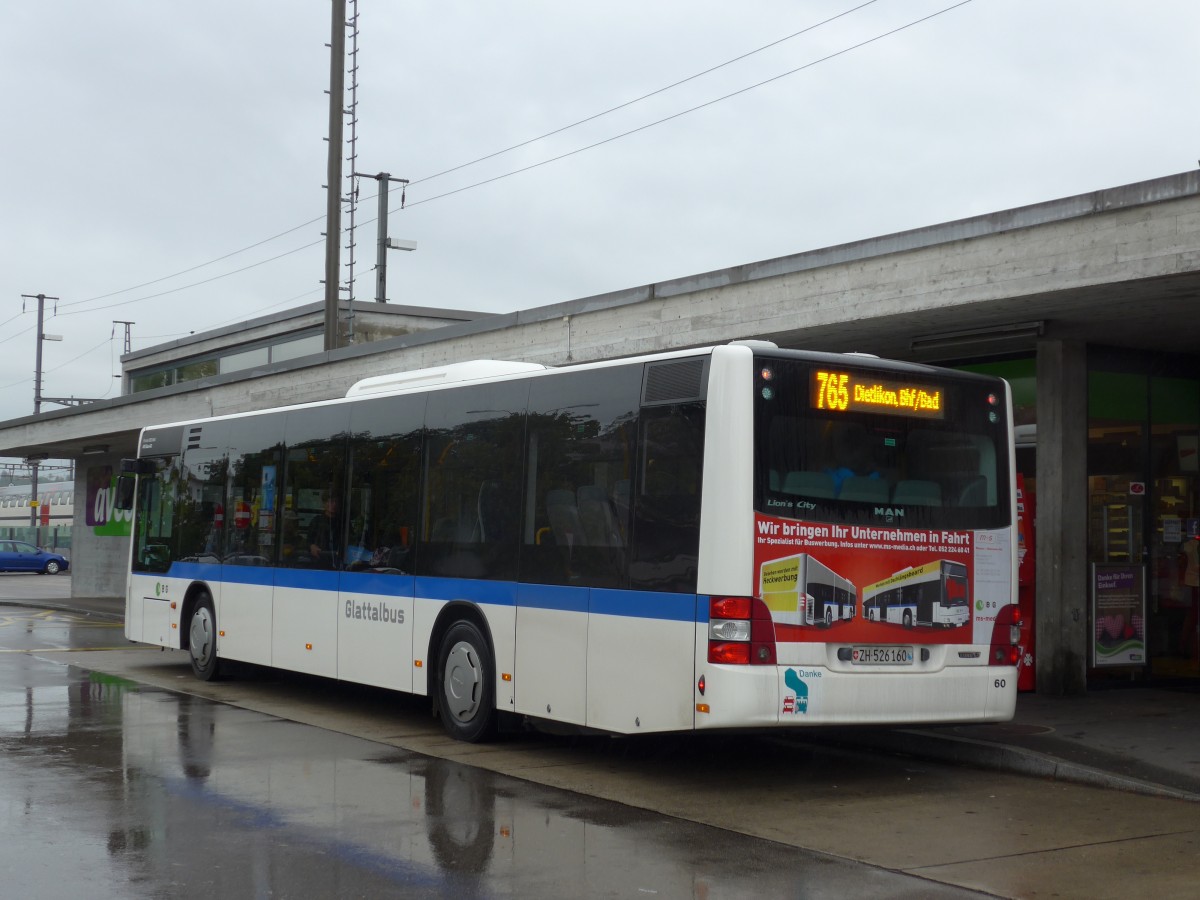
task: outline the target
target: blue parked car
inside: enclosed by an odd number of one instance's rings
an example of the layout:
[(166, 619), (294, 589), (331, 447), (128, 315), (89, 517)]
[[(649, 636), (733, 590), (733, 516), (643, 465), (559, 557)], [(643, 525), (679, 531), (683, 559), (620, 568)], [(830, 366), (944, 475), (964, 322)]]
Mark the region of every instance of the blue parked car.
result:
[(36, 572), (52, 575), (67, 571), (69, 567), (69, 560), (60, 554), (43, 550), (27, 542), (12, 540), (0, 540), (0, 571), (11, 572)]

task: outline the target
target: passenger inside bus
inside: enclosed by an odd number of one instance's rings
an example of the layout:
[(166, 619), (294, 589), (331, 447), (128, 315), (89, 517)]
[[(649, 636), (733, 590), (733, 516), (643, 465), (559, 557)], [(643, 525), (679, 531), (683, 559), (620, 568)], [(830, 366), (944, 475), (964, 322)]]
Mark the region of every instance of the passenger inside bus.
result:
[(871, 438), (863, 427), (856, 425), (847, 425), (840, 428), (836, 434), (833, 460), (824, 470), (833, 480), (835, 496), (847, 499), (875, 501), (881, 497), (887, 499), (888, 488), (881, 476), (871, 443)]
[(338, 498), (328, 494), (323, 497), (323, 511), (314, 516), (309, 526), (308, 536), (309, 552), (313, 567), (334, 569), (337, 565), (337, 552), (340, 542), (341, 529)]

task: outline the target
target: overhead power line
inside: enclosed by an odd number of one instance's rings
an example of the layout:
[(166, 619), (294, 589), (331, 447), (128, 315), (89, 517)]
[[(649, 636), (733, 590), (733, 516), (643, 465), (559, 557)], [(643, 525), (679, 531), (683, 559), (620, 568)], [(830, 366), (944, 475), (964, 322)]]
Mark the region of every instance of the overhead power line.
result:
[[(879, 0), (868, 0), (856, 6), (802, 29), (672, 83), (584, 118), (508, 147), (410, 182), (414, 184), (424, 183), (494, 158), (603, 117), (707, 75), (807, 33), (876, 3)], [(92, 303), (174, 279), (249, 251), (324, 220), (322, 215), (271, 236), (204, 262), (158, 278), (89, 298), (59, 304), (63, 308)], [(188, 285), (180, 289), (209, 283), (210, 279)], [(378, 195), (369, 195), (363, 202), (375, 199)], [(247, 270), (243, 268), (225, 274), (230, 275)], [(154, 294), (141, 299), (151, 299), (164, 294)], [(290, 252), (295, 252), (313, 245), (309, 244)], [(106, 309), (119, 304), (95, 308)], [(280, 258), (276, 256), (265, 262)]]
[(593, 121), (678, 87), (814, 30), (878, 2), (878, 0), (868, 0), (859, 5), (769, 43), (657, 89), (584, 118), (508, 147), (430, 175), (410, 181), (410, 186), (423, 183), (497, 157)]
[(322, 221), (325, 217), (321, 216), (305, 222), (274, 235), (210, 260), (179, 271), (175, 273), (84, 300), (61, 303), (59, 307), (68, 307), (97, 301), (160, 283), (217, 263), (271, 242), (301, 229)]
[[(689, 108), (626, 131), (524, 167), (420, 200), (406, 202), (406, 209), (434, 201), (502, 180), (585, 152), (677, 119), (785, 78), (889, 37), (944, 14), (969, 3), (974, 0), (961, 0), (959, 2), (923, 17), (772, 77)], [(409, 185), (420, 183), (416, 179)]]
[[(566, 159), (675, 120), (796, 74), (917, 26), (968, 4), (974, 0), (961, 0), (922, 17), (756, 83), (659, 119), (529, 165), (416, 201), (408, 201), (403, 208), (421, 205), (471, 190)], [(659, 94), (853, 13), (878, 1), (868, 1), (806, 28), (669, 85), (542, 135), (428, 176), (410, 180), (410, 187), (468, 167), (565, 131)], [(172, 289), (112, 304), (61, 314), (70, 315), (114, 308), (168, 295), (230, 277), (324, 243), (321, 239), (255, 263)], [(321, 221), (325, 217), (317, 217), (235, 251), (176, 273), (86, 300), (61, 303), (61, 307), (79, 306), (159, 283), (219, 262)]]

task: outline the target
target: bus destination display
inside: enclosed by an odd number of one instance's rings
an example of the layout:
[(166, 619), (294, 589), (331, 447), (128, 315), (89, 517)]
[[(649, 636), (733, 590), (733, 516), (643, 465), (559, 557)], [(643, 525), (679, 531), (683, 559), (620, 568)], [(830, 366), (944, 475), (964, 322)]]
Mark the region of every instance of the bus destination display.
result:
[(867, 377), (852, 372), (818, 369), (813, 371), (811, 402), (813, 408), (838, 412), (863, 412), (886, 413), (922, 418), (944, 419), (944, 396), (942, 388), (896, 380)]

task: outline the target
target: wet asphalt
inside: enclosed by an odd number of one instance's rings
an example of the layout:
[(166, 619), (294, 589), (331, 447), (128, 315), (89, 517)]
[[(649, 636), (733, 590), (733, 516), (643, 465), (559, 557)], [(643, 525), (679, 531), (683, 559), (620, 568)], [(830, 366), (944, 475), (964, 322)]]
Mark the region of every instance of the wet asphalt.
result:
[(61, 663), (63, 652), (127, 646), (118, 621), (97, 611), (38, 608), (0, 605), (0, 883), (5, 897), (87, 898), (328, 897), (956, 897), (976, 894), (916, 877), (665, 816), (185, 694), (175, 693)]

